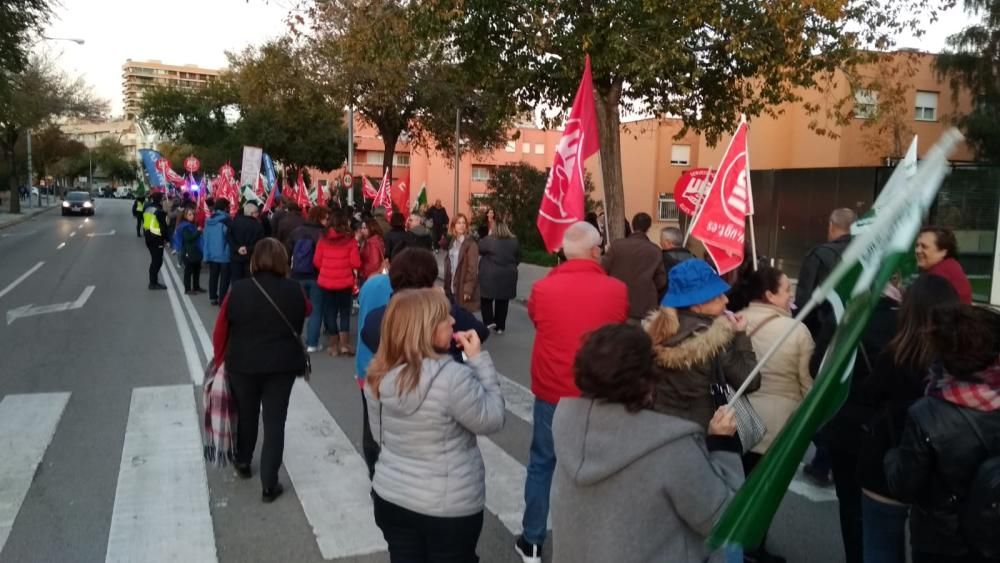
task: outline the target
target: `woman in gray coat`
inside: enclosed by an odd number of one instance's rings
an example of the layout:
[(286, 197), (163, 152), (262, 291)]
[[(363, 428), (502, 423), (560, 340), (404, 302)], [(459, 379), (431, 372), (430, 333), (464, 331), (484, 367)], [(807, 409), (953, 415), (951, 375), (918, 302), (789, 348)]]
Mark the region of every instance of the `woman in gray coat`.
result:
[[(709, 553), (704, 540), (743, 481), (733, 412), (724, 405), (716, 411), (706, 431), (698, 424), (678, 417), (649, 410), (656, 385), (650, 340), (638, 326), (606, 325), (591, 334), (574, 360), (575, 381), (583, 397), (561, 399), (556, 410), (552, 426), (556, 458), (552, 495), (553, 563), (602, 562), (627, 563), (698, 563), (722, 561), (724, 553)], [(628, 507), (616, 511), (607, 507)]]
[(506, 321), (510, 300), (516, 297), (518, 276), (518, 265), (520, 261), (520, 250), (518, 241), (505, 222), (496, 222), (493, 229), (489, 235), (479, 241), (479, 274), (482, 320), (487, 327), (495, 330), (497, 334), (502, 334), (506, 327)]
[[(503, 427), (505, 407), (497, 374), (488, 353), (480, 350), (480, 341), (475, 331), (453, 333), (449, 302), (438, 289), (417, 289), (400, 291), (390, 301), (381, 327), (393, 338), (383, 338), (366, 374), (365, 394), (372, 435), (381, 447), (373, 479), (374, 517), (388, 544), (391, 561), (477, 561), (476, 547), (482, 526), (485, 501), (485, 468), (475, 435), (497, 432)], [(469, 358), (465, 365), (455, 362), (447, 352), (453, 338)]]

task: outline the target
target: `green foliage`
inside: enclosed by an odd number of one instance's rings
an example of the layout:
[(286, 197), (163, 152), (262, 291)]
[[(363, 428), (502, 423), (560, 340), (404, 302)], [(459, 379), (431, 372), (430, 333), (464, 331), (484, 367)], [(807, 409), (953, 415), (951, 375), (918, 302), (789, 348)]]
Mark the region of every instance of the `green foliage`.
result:
[(965, 88), (972, 93), (973, 108), (970, 113), (959, 118), (959, 124), (964, 130), (967, 142), (973, 147), (979, 159), (990, 161), (1000, 161), (1000, 0), (964, 0), (967, 12), (980, 17), (980, 21), (949, 37), (946, 52), (938, 56), (936, 63), (938, 71), (949, 78), (953, 93)]
[(346, 157), (346, 134), (342, 120), (342, 106), (326, 93), (307, 68), (301, 53), (285, 38), (229, 55), (230, 71), (201, 90), (187, 90), (176, 88), (154, 88), (145, 93), (140, 105), (140, 116), (155, 130), (172, 140), (164, 144), (165, 154), (177, 168), (186, 156), (194, 154), (201, 158), (203, 169), (214, 170), (229, 160), (237, 169), (244, 145), (261, 146), (277, 161), (296, 167), (313, 167), (326, 171), (340, 168)]
[(9, 93), (10, 79), (12, 75), (20, 73), (25, 70), (29, 60), (28, 50), (32, 33), (40, 30), (49, 20), (52, 14), (50, 0), (5, 0), (0, 3), (0, 98), (5, 92)]

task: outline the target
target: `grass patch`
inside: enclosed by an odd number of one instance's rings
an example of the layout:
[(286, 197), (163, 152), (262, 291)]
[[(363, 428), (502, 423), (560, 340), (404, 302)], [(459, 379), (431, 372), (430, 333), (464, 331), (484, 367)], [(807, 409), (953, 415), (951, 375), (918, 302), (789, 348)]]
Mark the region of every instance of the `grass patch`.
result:
[(546, 267), (554, 267), (557, 263), (557, 258), (555, 254), (548, 253), (544, 249), (532, 248), (523, 248), (521, 257), (523, 262)]

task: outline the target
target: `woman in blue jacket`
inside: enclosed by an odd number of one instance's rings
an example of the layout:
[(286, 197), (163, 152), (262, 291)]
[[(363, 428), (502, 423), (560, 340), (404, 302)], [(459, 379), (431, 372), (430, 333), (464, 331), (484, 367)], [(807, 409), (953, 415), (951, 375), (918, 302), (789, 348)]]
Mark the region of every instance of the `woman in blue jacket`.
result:
[(228, 291), (230, 280), (230, 250), (227, 238), (230, 222), (230, 218), (228, 214), (229, 202), (223, 198), (217, 198), (214, 202), (214, 211), (211, 217), (207, 219), (203, 234), (204, 261), (209, 265), (209, 286), (208, 290), (211, 304), (218, 305)]

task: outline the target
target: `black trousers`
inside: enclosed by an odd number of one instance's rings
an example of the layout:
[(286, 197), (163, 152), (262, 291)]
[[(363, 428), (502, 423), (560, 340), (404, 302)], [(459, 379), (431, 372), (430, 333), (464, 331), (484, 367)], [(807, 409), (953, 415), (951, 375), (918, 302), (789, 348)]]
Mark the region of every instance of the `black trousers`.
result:
[(183, 276), (184, 287), (186, 291), (196, 290), (200, 291), (200, 281), (201, 261), (193, 262), (189, 262), (185, 261)]
[(290, 395), (296, 376), (289, 374), (273, 374), (253, 375), (229, 374), (233, 394), (236, 400), (238, 412), (236, 463), (249, 465), (252, 461), (258, 433), (258, 421), (262, 410), (264, 437), (261, 451), (260, 472), (261, 485), (265, 489), (273, 488), (278, 483), (278, 472), (282, 462), (286, 419)]
[(149, 252), (151, 261), (148, 271), (149, 281), (150, 286), (159, 284), (158, 273), (163, 264), (164, 246), (162, 239), (158, 240), (151, 236), (146, 236), (146, 245)]
[(483, 512), (464, 517), (445, 518), (422, 515), (386, 501), (373, 492), (375, 522), (381, 530), (388, 545), (391, 563), (476, 563), (479, 559), (476, 553), (476, 548), (483, 524)]
[(372, 434), (367, 407), (367, 402), (363, 389), (361, 395), (363, 407), (363, 429), (362, 444), (363, 454), (369, 473), (370, 479), (373, 479), (375, 468), (380, 452), (380, 446)]
[(842, 446), (833, 445), (830, 449), (830, 459), (836, 495), (839, 503), (839, 512), (842, 538), (845, 551), (845, 563), (863, 563), (862, 519), (861, 514), (861, 486), (857, 474), (857, 469), (859, 462), (857, 451), (851, 451)]
[[(763, 458), (762, 454), (752, 452), (748, 452), (743, 454), (741, 459), (744, 470), (745, 477), (749, 477), (750, 474)], [(753, 550), (746, 550), (746, 554), (754, 554), (759, 555), (766, 552), (767, 535), (767, 531), (766, 529), (760, 545), (759, 547)]]
[(250, 273), (250, 266), (249, 261), (230, 261), (230, 283), (233, 284), (238, 281), (249, 277)]
[(136, 232), (137, 236), (142, 236), (143, 217), (142, 214), (140, 214), (135, 216), (136, 222)]
[(506, 322), (509, 306), (509, 300), (503, 299), (491, 299), (481, 298), (481, 310), (483, 322), (486, 325), (495, 324), (498, 330), (506, 330)]
[(937, 554), (925, 553), (912, 551), (912, 563), (995, 563), (998, 559), (989, 559), (982, 556), (971, 554), (964, 556), (952, 556)]
[(209, 286), (208, 291), (210, 300), (215, 301), (221, 301), (225, 296), (229, 288), (230, 282), (230, 263), (208, 262), (209, 270)]

